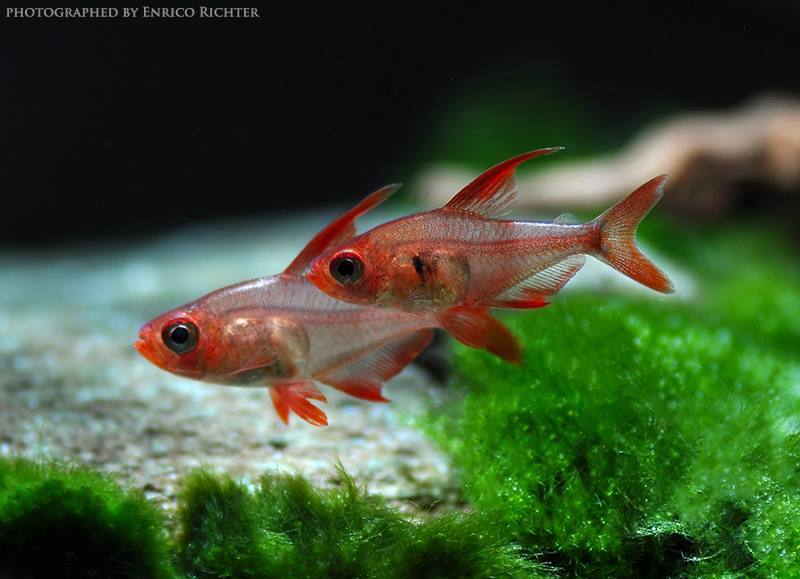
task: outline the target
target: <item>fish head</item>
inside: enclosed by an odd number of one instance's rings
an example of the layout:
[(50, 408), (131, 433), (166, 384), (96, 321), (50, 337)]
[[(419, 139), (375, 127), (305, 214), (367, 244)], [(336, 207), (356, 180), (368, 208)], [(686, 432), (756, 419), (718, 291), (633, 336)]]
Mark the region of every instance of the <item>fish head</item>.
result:
[[(415, 313), (440, 311), (458, 304), (469, 282), (469, 265), (466, 257), (449, 253), (440, 249), (431, 249), (413, 240), (395, 241), (403, 238), (403, 232), (390, 223), (376, 228), (364, 235), (353, 239), (347, 244), (320, 256), (312, 262), (305, 275), (318, 289), (338, 300), (364, 305), (397, 309)], [(376, 238), (369, 238), (374, 233)]]
[(133, 345), (141, 355), (153, 364), (161, 369), (183, 377), (203, 380), (218, 372), (220, 366), (225, 364), (224, 355), (220, 345), (221, 334), (218, 322), (214, 316), (190, 305), (170, 311), (157, 317), (143, 325), (139, 332), (139, 338)]
[(306, 278), (322, 291), (335, 299), (360, 305), (391, 306), (387, 299), (391, 294), (391, 278), (386, 275), (388, 262), (387, 257), (379, 246), (367, 243), (366, 238), (353, 238), (348, 244), (325, 253), (313, 260), (305, 274)]

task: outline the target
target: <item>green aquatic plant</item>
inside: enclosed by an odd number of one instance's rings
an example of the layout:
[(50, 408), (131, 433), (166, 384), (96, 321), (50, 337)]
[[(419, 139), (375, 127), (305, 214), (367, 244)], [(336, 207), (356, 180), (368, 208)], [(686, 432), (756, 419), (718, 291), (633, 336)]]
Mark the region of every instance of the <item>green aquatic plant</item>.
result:
[[(433, 418), (429, 429), (451, 455), (462, 476), (466, 498), (510, 540), (516, 540), (569, 575), (611, 576), (740, 574), (767, 576), (800, 574), (800, 401), (796, 389), (800, 366), (781, 344), (800, 339), (796, 316), (786, 311), (796, 304), (800, 277), (789, 268), (775, 269), (761, 263), (753, 274), (742, 274), (743, 264), (704, 282), (696, 305), (581, 295), (562, 296), (550, 307), (506, 319), (525, 346), (526, 365), (514, 369), (479, 351), (457, 348), (455, 382), (468, 392), (456, 411)], [(701, 258), (717, 260), (730, 258), (721, 240), (716, 254)], [(760, 308), (738, 308), (756, 295)]]
[(252, 484), (198, 470), (185, 481), (172, 538), (158, 509), (139, 493), (123, 490), (117, 483), (88, 469), (37, 463), (22, 459), (1, 459), (0, 464), (0, 577), (42, 577), (155, 578), (184, 576), (202, 578), (293, 577), (389, 577), (547, 577), (547, 568), (522, 556), (519, 549), (490, 531), (483, 520), (473, 514), (452, 514), (414, 522), (376, 498), (363, 493), (346, 473), (340, 472), (342, 485), (339, 489), (318, 491), (300, 476), (265, 476)]
[(453, 515), (438, 517), (426, 522), (412, 522), (379, 500), (360, 491), (351, 478), (342, 472), (342, 488), (328, 491), (316, 491), (306, 480), (299, 476), (264, 477), (252, 485), (198, 471), (188, 479), (181, 497), (179, 516), (178, 559), (183, 570), (191, 577), (388, 577), (532, 577), (544, 575), (544, 567), (525, 559), (507, 542), (500, 542), (475, 515)]
[(175, 576), (170, 560), (168, 540), (160, 511), (139, 493), (121, 489), (116, 483), (85, 468), (64, 467), (49, 463), (40, 464), (25, 460), (0, 459), (0, 577), (81, 577), (114, 578), (165, 578)]

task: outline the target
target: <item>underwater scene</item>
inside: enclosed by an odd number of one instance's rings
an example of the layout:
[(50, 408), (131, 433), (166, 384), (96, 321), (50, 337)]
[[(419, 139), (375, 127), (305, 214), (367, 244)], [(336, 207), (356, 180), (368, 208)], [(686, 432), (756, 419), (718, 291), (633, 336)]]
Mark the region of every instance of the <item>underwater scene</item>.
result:
[(577, 16), (565, 7), (516, 7), (495, 22), (470, 11), (457, 26), (443, 6), (422, 22), (411, 12), (303, 15), (292, 10), (186, 8), (107, 12), (9, 9), (4, 56), (7, 153), (2, 164), (5, 226), (0, 237), (0, 579), (49, 577), (136, 578), (323, 578), (800, 577), (800, 82), (790, 67), (800, 14), (790, 3), (759, 8), (733, 1), (722, 8), (591, 8)]

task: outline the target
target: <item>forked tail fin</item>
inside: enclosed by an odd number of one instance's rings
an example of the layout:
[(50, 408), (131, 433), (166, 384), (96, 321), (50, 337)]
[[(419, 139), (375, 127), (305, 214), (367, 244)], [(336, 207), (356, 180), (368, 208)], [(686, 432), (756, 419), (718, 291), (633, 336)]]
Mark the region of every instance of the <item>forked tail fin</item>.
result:
[(638, 248), (635, 241), (635, 235), (638, 225), (662, 197), (667, 175), (661, 175), (647, 182), (594, 220), (600, 230), (600, 248), (595, 256), (629, 277), (646, 286), (662, 293), (674, 293), (674, 286), (668, 277), (649, 259)]

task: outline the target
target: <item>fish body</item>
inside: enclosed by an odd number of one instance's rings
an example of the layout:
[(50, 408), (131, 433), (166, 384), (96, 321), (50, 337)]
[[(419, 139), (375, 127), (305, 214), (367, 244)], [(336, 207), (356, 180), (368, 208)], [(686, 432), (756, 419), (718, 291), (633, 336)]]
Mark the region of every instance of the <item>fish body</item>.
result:
[(434, 316), (346, 303), (327, 296), (302, 277), (302, 271), (320, 250), (353, 234), (352, 219), (384, 200), (395, 187), (378, 191), (318, 234), (282, 274), (244, 282), (218, 290), (159, 316), (142, 327), (135, 346), (144, 357), (160, 368), (178, 375), (203, 381), (236, 386), (268, 386), (278, 414), (287, 423), (290, 410), (308, 422), (319, 426), (327, 424), (325, 413), (308, 400), (326, 401), (325, 395), (314, 386), (314, 381), (326, 384), (356, 397), (373, 401), (386, 401), (381, 392), (382, 384), (400, 371), (427, 346), (438, 323)]
[(515, 171), (520, 162), (558, 149), (540, 149), (505, 161), (483, 173), (442, 208), (405, 217), (378, 226), (323, 253), (312, 261), (305, 277), (333, 298), (360, 304), (435, 314), (443, 328), (467, 345), (484, 348), (514, 363), (520, 360), (519, 346), (504, 326), (488, 313), (488, 308), (536, 308), (544, 306), (581, 269), (587, 255), (598, 258), (644, 285), (665, 293), (673, 291), (671, 281), (637, 249), (634, 238), (639, 222), (661, 198), (666, 176), (653, 178), (602, 215), (584, 224), (572, 224), (561, 218), (552, 223), (501, 220), (516, 201)]
[[(365, 290), (376, 297), (375, 305), (414, 311), (441, 311), (461, 304), (482, 303), (501, 306), (502, 301), (495, 298), (509, 288), (530, 277), (532, 271), (540, 271), (577, 254), (592, 254), (600, 242), (599, 227), (593, 223), (576, 225), (494, 220), (446, 209), (423, 213), (378, 227), (368, 244), (360, 245), (356, 241), (352, 245), (371, 267), (374, 283)], [(502, 303), (502, 307), (514, 307), (510, 304)]]

